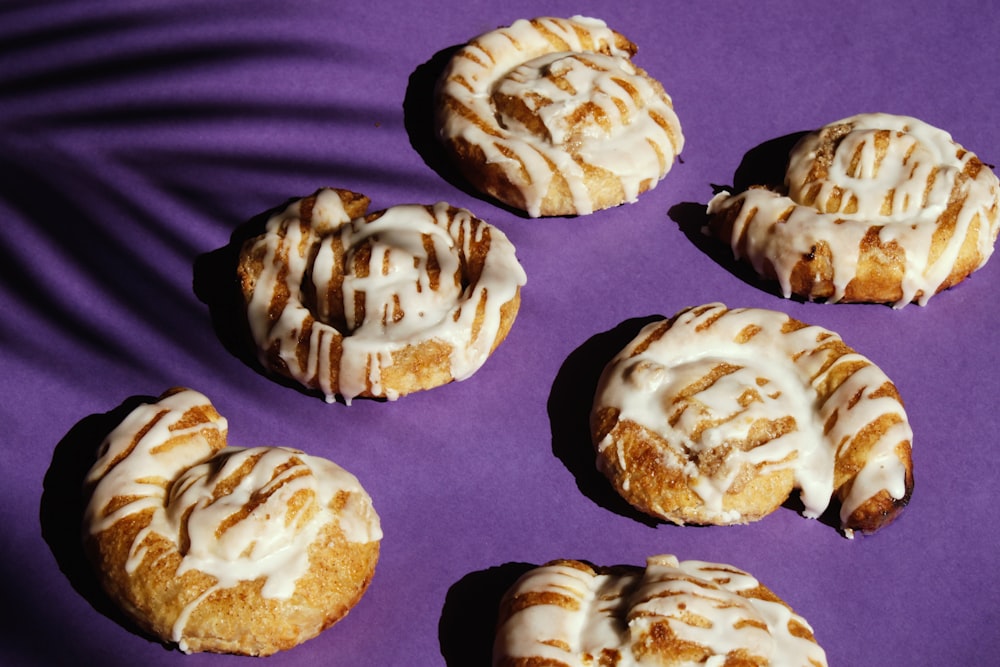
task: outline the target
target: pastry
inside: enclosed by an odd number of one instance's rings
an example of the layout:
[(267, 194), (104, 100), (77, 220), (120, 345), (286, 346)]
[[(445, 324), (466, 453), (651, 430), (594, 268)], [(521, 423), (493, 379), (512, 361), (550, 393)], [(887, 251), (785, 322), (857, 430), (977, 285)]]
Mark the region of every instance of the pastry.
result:
[(598, 466), (627, 501), (645, 513), (680, 524), (735, 524), (756, 521), (782, 505), (796, 488), (807, 518), (822, 516), (834, 498), (840, 502), (840, 524), (848, 537), (856, 530), (872, 532), (892, 521), (909, 500), (913, 485), (911, 453), (912, 431), (896, 387), (878, 367), (844, 343), (838, 335), (821, 327), (808, 325), (779, 312), (757, 308), (732, 309), (717, 303), (683, 310), (672, 318), (650, 323), (607, 365), (600, 379), (590, 419)]
[(803, 137), (789, 153), (784, 188), (757, 186), (735, 195), (722, 191), (708, 203), (709, 232), (730, 244), (736, 258), (745, 258), (764, 278), (777, 280), (783, 295), (832, 302), (892, 303), (897, 308), (914, 301), (923, 306), (934, 294), (955, 285), (983, 266), (992, 254), (1000, 223), (998, 216), (999, 183), (996, 175), (973, 154), (955, 143), (948, 133), (914, 118), (884, 114), (861, 114), (832, 123)]
[(522, 20), (471, 39), (452, 56), (440, 79), (436, 95), (436, 124), (440, 138), (465, 177), (479, 190), (533, 217), (586, 214), (636, 200), (640, 194), (655, 187), (669, 170), (685, 142), (671, 100), (660, 83), (630, 61), (637, 47), (598, 19), (578, 16), (567, 19), (550, 17)]
[(825, 651), (817, 644), (810, 624), (753, 576), (730, 565), (688, 560), (679, 562), (674, 555), (660, 555), (649, 558), (645, 568), (629, 566), (598, 567), (576, 560), (557, 560), (527, 572), (509, 590), (501, 603), (493, 663), (494, 667), (566, 667), (582, 665), (609, 667), (680, 667), (711, 664), (721, 667), (821, 667), (827, 665)]
[(286, 447), (227, 447), (227, 424), (204, 395), (192, 390), (177, 388), (164, 393), (157, 401), (138, 406), (107, 436), (85, 481), (89, 495), (84, 521), (84, 544), (106, 592), (145, 632), (188, 653), (203, 651), (265, 656), (308, 640), (343, 617), (361, 598), (374, 574), (382, 532), (369, 496), (353, 475), (327, 460)]
[(519, 309), (521, 287), (527, 281), (512, 244), (501, 231), (466, 211), (441, 202), (432, 206), (400, 205), (366, 215), (369, 199), (347, 190), (323, 189), (296, 201), (268, 220), (264, 233), (243, 243), (238, 270), (250, 331), (264, 367), (321, 393), (331, 402), (339, 395), (347, 402), (358, 396), (390, 399), (470, 377), (505, 338)]

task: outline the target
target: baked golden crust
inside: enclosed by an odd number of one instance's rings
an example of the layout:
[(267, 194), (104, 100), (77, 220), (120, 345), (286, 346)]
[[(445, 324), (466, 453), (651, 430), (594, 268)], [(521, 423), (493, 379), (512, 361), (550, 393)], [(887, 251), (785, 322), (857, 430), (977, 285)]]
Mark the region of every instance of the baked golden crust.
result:
[(861, 114), (833, 123), (803, 137), (790, 152), (784, 187), (757, 185), (735, 195), (722, 191), (709, 203), (709, 232), (731, 245), (736, 258), (745, 258), (763, 278), (779, 281), (783, 295), (835, 302), (891, 303), (898, 308), (915, 301), (923, 305), (934, 295), (963, 281), (990, 258), (1000, 226), (1000, 181), (974, 154), (955, 143), (947, 133), (914, 118), (884, 114)]
[(106, 592), (145, 632), (184, 651), (268, 655), (311, 639), (343, 617), (360, 599), (372, 579), (379, 553), (380, 526), (369, 498), (353, 476), (327, 461), (285, 448), (240, 449), (226, 446), (226, 422), (203, 395), (175, 388), (155, 402), (138, 407), (108, 437), (88, 478), (89, 497), (83, 543)]
[(746, 572), (729, 565), (696, 561), (679, 561), (671, 555), (649, 557), (645, 568), (629, 566), (598, 567), (578, 560), (555, 560), (528, 572), (511, 587), (501, 603), (493, 663), (494, 667), (565, 667), (582, 664), (608, 666), (639, 664), (662, 667), (699, 664), (822, 667), (828, 662), (808, 623), (767, 587)]
[(856, 530), (870, 533), (891, 522), (908, 502), (913, 488), (911, 447), (912, 433), (897, 389), (880, 369), (828, 330), (806, 324), (779, 312), (760, 309), (729, 309), (720, 303), (683, 310), (671, 319), (651, 323), (610, 362), (602, 375), (590, 418), (598, 465), (622, 497), (644, 513), (677, 523), (728, 525), (759, 520), (784, 503), (799, 488), (806, 516), (819, 517), (833, 499), (839, 500), (841, 525), (849, 536)]
[(475, 188), (533, 217), (584, 214), (632, 201), (662, 180), (683, 147), (683, 136), (671, 100), (660, 83), (630, 61), (637, 47), (599, 20), (583, 17), (563, 18), (543, 17), (518, 22), (476, 37), (457, 51), (442, 75), (436, 95), (436, 122), (440, 138), (462, 173)]
[(252, 336), (264, 367), (321, 393), (331, 402), (338, 394), (348, 401), (357, 396), (393, 399), (471, 376), (507, 336), (520, 305), (520, 287), (527, 281), (510, 242), (501, 231), (464, 210), (441, 203), (431, 206), (406, 205), (367, 214), (368, 198), (345, 190), (321, 189), (311, 196), (296, 201), (268, 221), (266, 232), (245, 242), (239, 259), (238, 273)]

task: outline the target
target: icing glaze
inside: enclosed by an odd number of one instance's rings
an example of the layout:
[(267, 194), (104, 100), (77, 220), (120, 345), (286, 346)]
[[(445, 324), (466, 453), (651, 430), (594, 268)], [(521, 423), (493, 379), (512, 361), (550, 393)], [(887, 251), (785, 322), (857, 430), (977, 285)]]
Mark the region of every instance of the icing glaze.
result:
[[(439, 84), (438, 122), (440, 135), (447, 145), (454, 140), (473, 147), (488, 164), (499, 166), (511, 184), (519, 191), (523, 202), (506, 202), (523, 208), (533, 217), (549, 214), (588, 214), (594, 210), (594, 171), (615, 176), (625, 201), (631, 202), (664, 177), (685, 142), (671, 101), (660, 85), (631, 63), (632, 52), (619, 43), (624, 40), (598, 19), (576, 16), (568, 20), (550, 17), (519, 21), (475, 38), (453, 56)], [(572, 211), (552, 213), (543, 211), (544, 199), (558, 173), (571, 191)]]
[[(649, 557), (645, 568), (618, 567), (600, 573), (576, 562), (555, 562), (528, 571), (506, 595), (512, 610), (499, 624), (494, 653), (494, 664), (500, 667), (533, 657), (540, 663), (573, 667), (606, 665), (610, 667), (724, 665), (729, 656), (753, 657), (773, 667), (819, 667), (827, 664), (824, 650), (800, 631), (813, 632), (806, 620), (778, 601), (754, 596), (760, 584), (753, 576), (732, 566), (693, 560), (681, 561), (671, 554)], [(679, 646), (688, 649), (696, 658), (677, 655)], [(799, 626), (800, 632), (792, 633), (792, 626)]]
[[(739, 511), (723, 509), (724, 496), (734, 487), (745, 466), (763, 466), (764, 470), (792, 469), (806, 517), (816, 518), (826, 510), (835, 492), (835, 471), (838, 461), (862, 432), (882, 429), (841, 501), (840, 518), (844, 524), (863, 503), (885, 489), (892, 499), (902, 502), (908, 493), (908, 469), (896, 449), (911, 446), (912, 431), (897, 393), (882, 390), (892, 383), (876, 365), (844, 344), (838, 335), (820, 327), (795, 323), (784, 313), (762, 309), (728, 309), (719, 303), (681, 311), (672, 321), (652, 322), (611, 361), (601, 378), (594, 409), (610, 407), (619, 411), (618, 422), (634, 422), (663, 439), (660, 464), (680, 470), (704, 505), (704, 511), (722, 523), (741, 522)], [(751, 432), (756, 424), (786, 421), (791, 418), (794, 428), (747, 448), (726, 446), (734, 442), (754, 442)], [(631, 470), (619, 440), (609, 433), (596, 443), (599, 454), (615, 456), (627, 475), (642, 475), (642, 470)], [(724, 461), (712, 467), (701, 467), (695, 462), (718, 448), (726, 448)]]
[(228, 425), (201, 393), (186, 388), (134, 409), (107, 437), (85, 481), (91, 492), (84, 519), (87, 532), (96, 536), (127, 517), (149, 513), (149, 521), (136, 535), (123, 568), (132, 574), (145, 559), (157, 556), (147, 550), (147, 539), (152, 533), (170, 541), (181, 556), (177, 577), (192, 569), (214, 576), (216, 583), (185, 607), (174, 625), (173, 639), (185, 651), (184, 629), (188, 619), (200, 602), (217, 590), (233, 587), (240, 582), (265, 578), (261, 594), (267, 598), (287, 599), (295, 592), (296, 581), (309, 569), (309, 549), (327, 523), (336, 523), (347, 542), (366, 543), (382, 539), (379, 519), (356, 477), (332, 462), (286, 447), (239, 448), (223, 445)]
[[(791, 278), (795, 265), (822, 245), (830, 248), (833, 290), (829, 303), (841, 300), (849, 283), (855, 278), (863, 242), (873, 229), (881, 246), (899, 245), (905, 252), (899, 299), (893, 304), (898, 308), (914, 301), (923, 306), (943, 286), (955, 282), (952, 272), (969, 234), (976, 263), (967, 273), (978, 269), (990, 258), (999, 227), (998, 206), (1000, 183), (994, 173), (973, 154), (955, 143), (949, 133), (911, 117), (880, 113), (851, 116), (804, 136), (790, 153), (784, 192), (754, 187), (734, 196), (720, 191), (707, 206), (710, 216), (740, 206), (729, 237), (735, 255), (745, 257), (760, 274), (770, 265), (786, 298), (792, 295)], [(832, 156), (823, 146), (832, 136), (836, 140)]]
[(465, 380), (481, 367), (498, 341), (501, 328), (501, 307), (515, 299), (527, 279), (510, 242), (500, 230), (478, 219), (469, 212), (441, 202), (432, 206), (400, 205), (363, 217), (350, 217), (336, 189), (322, 189), (313, 197), (297, 201), (268, 221), (265, 233), (254, 243), (264, 249), (262, 269), (247, 304), (248, 323), (266, 365), (271, 353), (280, 358), (289, 375), (304, 385), (320, 389), (330, 402), (339, 394), (347, 401), (362, 394), (398, 399), (396, 390), (382, 382), (382, 371), (395, 362), (393, 354), (431, 341), (448, 346), (447, 371), (454, 380)]

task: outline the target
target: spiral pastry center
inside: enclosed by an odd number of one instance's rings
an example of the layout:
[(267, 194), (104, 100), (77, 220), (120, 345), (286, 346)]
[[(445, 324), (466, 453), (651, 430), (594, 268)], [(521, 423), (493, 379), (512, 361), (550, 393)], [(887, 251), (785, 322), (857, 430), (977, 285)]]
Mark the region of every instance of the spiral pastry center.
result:
[[(755, 464), (774, 456), (774, 449), (787, 447), (804, 448), (805, 443), (822, 437), (822, 429), (808, 417), (808, 404), (800, 383), (782, 373), (775, 373), (773, 364), (766, 368), (750, 359), (726, 359), (709, 357), (682, 362), (670, 368), (642, 358), (624, 371), (629, 386), (661, 406), (658, 412), (664, 420), (660, 428), (685, 435), (677, 444), (698, 470), (702, 496), (714, 496), (730, 488), (748, 460)], [(805, 416), (797, 419), (789, 414), (789, 402), (799, 402), (792, 414)], [(769, 444), (779, 438), (784, 438), (785, 442)]]
[(167, 500), (166, 516), (179, 538), (179, 549), (184, 556), (207, 563), (222, 561), (228, 566), (240, 560), (264, 560), (290, 548), (300, 534), (309, 527), (309, 519), (320, 511), (316, 480), (310, 468), (293, 452), (283, 449), (234, 449), (189, 469), (175, 483)]
[[(351, 226), (321, 245), (314, 262), (312, 278), (317, 294), (327, 295), (317, 303), (319, 319), (353, 336), (371, 335), (401, 340), (444, 321), (462, 294), (461, 263), (453, 241), (445, 231), (423, 216), (414, 216), (404, 220), (407, 207), (397, 207), (373, 223)], [(327, 268), (339, 260), (342, 256), (342, 271), (332, 271)]]
[(789, 163), (789, 197), (822, 213), (837, 213), (870, 220), (883, 218), (887, 222), (910, 219), (916, 216), (933, 219), (940, 215), (949, 199), (949, 193), (961, 168), (954, 155), (948, 155), (913, 134), (901, 131), (872, 128), (849, 131), (844, 127), (846, 134), (833, 142), (832, 148), (822, 148), (802, 154)]
[(602, 139), (611, 136), (614, 124), (630, 122), (630, 110), (621, 94), (627, 89), (622, 77), (634, 76), (634, 70), (622, 59), (595, 53), (554, 53), (537, 58), (514, 69), (500, 80), (493, 93), (493, 100), (500, 124), (511, 130), (518, 130), (538, 137), (554, 145), (580, 146), (588, 139)]

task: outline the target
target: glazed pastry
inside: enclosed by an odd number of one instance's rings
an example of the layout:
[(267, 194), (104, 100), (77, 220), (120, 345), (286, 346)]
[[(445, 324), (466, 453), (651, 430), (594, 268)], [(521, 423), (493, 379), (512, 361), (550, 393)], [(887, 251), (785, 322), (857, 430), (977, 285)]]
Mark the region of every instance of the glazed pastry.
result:
[(332, 462), (285, 447), (238, 448), (226, 445), (227, 424), (204, 395), (189, 389), (174, 389), (132, 411), (106, 438), (86, 479), (89, 499), (85, 512), (84, 545), (109, 596), (147, 633), (188, 653), (205, 651), (265, 656), (312, 638), (344, 616), (357, 603), (371, 581), (378, 557), (381, 527), (370, 498), (355, 477)]
[(607, 667), (682, 667), (700, 665), (773, 667), (821, 667), (827, 665), (825, 652), (817, 643), (809, 623), (751, 575), (730, 565), (678, 559), (670, 554), (648, 558), (646, 567), (618, 566), (603, 569), (577, 560), (557, 560), (529, 571), (507, 592), (501, 605), (493, 662), (494, 667), (574, 667), (588, 665)]
[(671, 319), (650, 323), (604, 368), (590, 418), (598, 465), (625, 499), (645, 513), (679, 524), (736, 524), (756, 521), (782, 505), (796, 488), (808, 518), (820, 517), (834, 498), (840, 503), (840, 522), (848, 537), (856, 530), (872, 532), (892, 521), (908, 501), (912, 490), (911, 429), (896, 387), (877, 366), (845, 344), (837, 334), (817, 326), (809, 326), (782, 313), (763, 309), (729, 309), (718, 303), (683, 310)]
[(913, 301), (923, 305), (935, 294), (960, 282), (985, 264), (992, 254), (1000, 223), (998, 219), (999, 179), (973, 153), (956, 144), (948, 133), (914, 118), (884, 114), (862, 114), (835, 122), (803, 137), (789, 154), (784, 188), (752, 187), (737, 195), (722, 191), (709, 202), (709, 232), (730, 244), (736, 257), (746, 259), (764, 278), (777, 280), (783, 295), (828, 301), (890, 303), (899, 308)]
[(630, 61), (637, 47), (598, 19), (577, 16), (569, 19), (547, 17), (521, 21), (477, 37), (454, 53), (439, 82), (436, 101), (438, 135), (466, 178), (479, 190), (534, 217), (584, 214), (636, 200), (640, 194), (655, 187), (669, 170), (685, 142), (671, 100), (660, 83)]
[(264, 367), (323, 394), (331, 403), (338, 394), (348, 402), (358, 396), (390, 399), (472, 376), (507, 335), (518, 311), (525, 274), (506, 235), (464, 210), (441, 203), (432, 206), (402, 205), (366, 215), (369, 199), (346, 190), (322, 189), (311, 196), (297, 200), (267, 222), (265, 232), (243, 244), (238, 267), (250, 331)]

